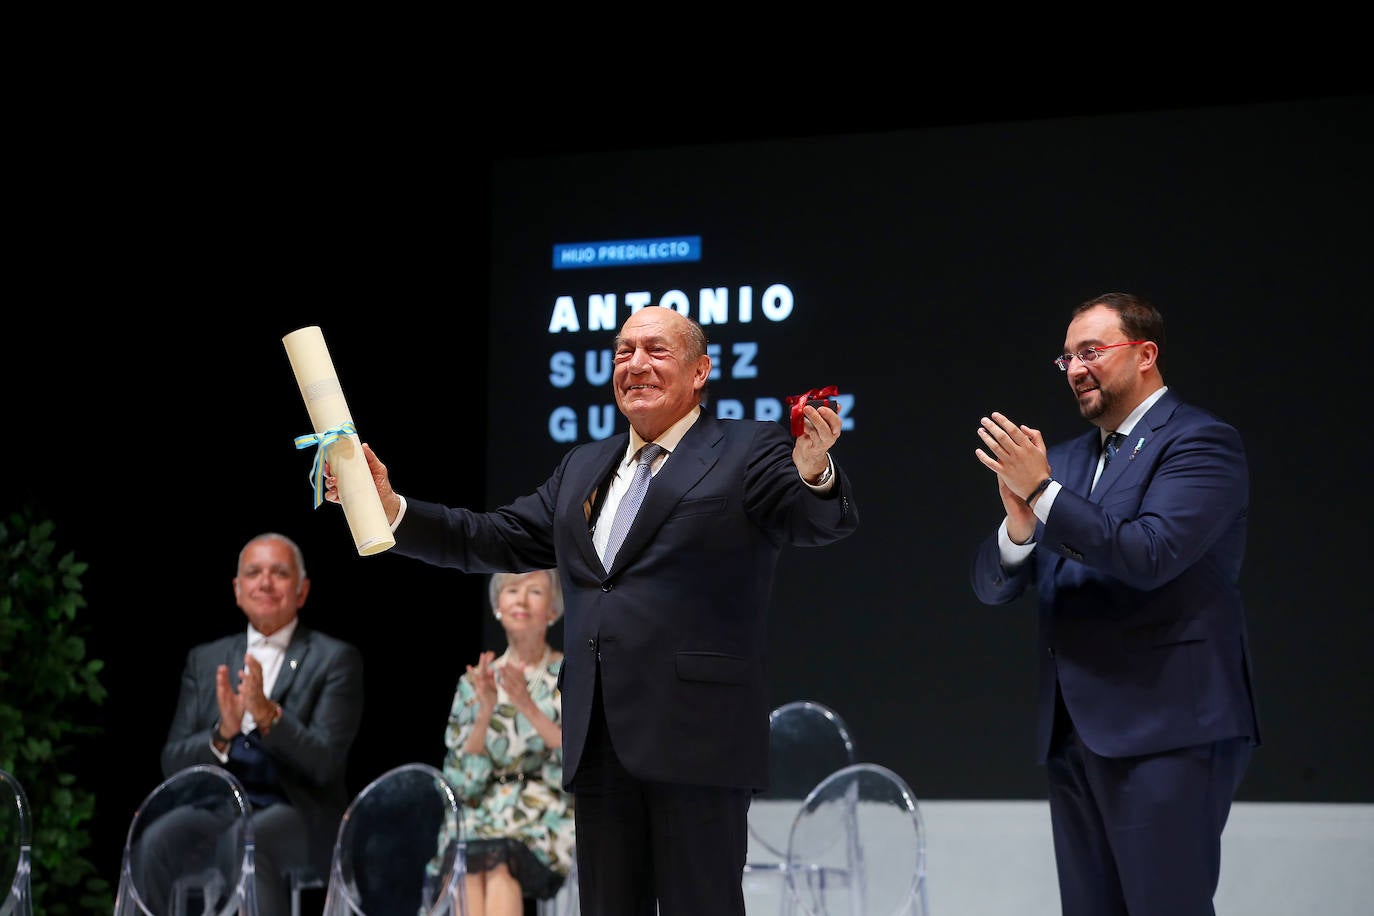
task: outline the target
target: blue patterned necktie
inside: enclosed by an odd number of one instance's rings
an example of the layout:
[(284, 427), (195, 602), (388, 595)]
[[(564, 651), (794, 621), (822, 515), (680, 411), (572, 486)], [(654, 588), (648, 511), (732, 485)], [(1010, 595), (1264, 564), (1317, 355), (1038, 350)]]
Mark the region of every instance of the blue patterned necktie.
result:
[(1100, 467), (1095, 466), (1089, 492), (1094, 491), (1098, 482), (1119, 450), (1121, 445), (1125, 438), (1123, 434), (1116, 432), (1111, 432), (1102, 443)]
[(609, 534), (603, 558), (603, 566), (609, 571), (643, 500), (651, 478), (651, 470), (654, 460), (665, 450), (657, 444), (649, 443), (641, 448), (638, 458), (638, 462), (628, 489), (619, 503)]
[(1103, 444), (1104, 458), (1104, 469), (1116, 456), (1125, 437), (1122, 433), (1114, 431), (1107, 436)]

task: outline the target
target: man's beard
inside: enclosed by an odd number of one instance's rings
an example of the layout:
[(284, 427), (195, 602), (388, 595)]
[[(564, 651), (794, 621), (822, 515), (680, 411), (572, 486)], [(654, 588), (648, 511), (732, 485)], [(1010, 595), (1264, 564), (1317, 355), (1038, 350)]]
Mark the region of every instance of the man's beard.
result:
[(1115, 405), (1116, 395), (1100, 384), (1096, 392), (1098, 396), (1096, 402), (1080, 400), (1080, 413), (1083, 418), (1090, 421), (1094, 421), (1109, 411)]

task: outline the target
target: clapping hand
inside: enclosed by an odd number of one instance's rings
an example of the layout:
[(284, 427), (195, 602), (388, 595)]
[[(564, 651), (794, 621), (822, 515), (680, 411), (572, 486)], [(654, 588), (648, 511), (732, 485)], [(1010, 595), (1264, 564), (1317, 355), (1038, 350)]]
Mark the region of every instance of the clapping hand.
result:
[(230, 684), (228, 665), (219, 665), (216, 672), (216, 697), (220, 715), (218, 727), (220, 733), (226, 737), (231, 737), (239, 733), (244, 712), (243, 696)]
[(493, 663), (496, 654), (490, 650), (480, 654), (476, 665), (468, 665), (465, 670), (472, 683), (481, 707), (486, 710), (494, 709), (497, 699), (497, 683)]
[(1043, 436), (1038, 429), (1016, 424), (1000, 412), (993, 412), (990, 417), (982, 418), (977, 432), (983, 447), (975, 450), (975, 455), (981, 463), (997, 474), (999, 496), (1006, 513), (1008, 535), (1016, 544), (1026, 543), (1034, 535), (1037, 519), (1026, 498), (1050, 472)]
[(534, 706), (533, 701), (528, 691), (527, 676), (527, 669), (517, 661), (510, 660), (499, 671), (499, 681), (501, 686), (506, 692), (512, 704), (518, 711), (525, 712)]

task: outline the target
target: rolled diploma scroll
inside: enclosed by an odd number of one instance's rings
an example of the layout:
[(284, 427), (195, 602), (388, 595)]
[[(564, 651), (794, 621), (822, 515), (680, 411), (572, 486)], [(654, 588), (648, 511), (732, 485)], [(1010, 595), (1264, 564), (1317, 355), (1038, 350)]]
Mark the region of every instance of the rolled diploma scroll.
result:
[[(337, 492), (359, 554), (365, 556), (382, 552), (394, 546), (395, 540), (362, 449), (358, 434), (341, 435), (325, 448), (331, 474), (337, 479)], [(316, 434), (322, 434), (352, 421), (346, 402), (320, 328), (310, 325), (286, 335), (283, 342)]]

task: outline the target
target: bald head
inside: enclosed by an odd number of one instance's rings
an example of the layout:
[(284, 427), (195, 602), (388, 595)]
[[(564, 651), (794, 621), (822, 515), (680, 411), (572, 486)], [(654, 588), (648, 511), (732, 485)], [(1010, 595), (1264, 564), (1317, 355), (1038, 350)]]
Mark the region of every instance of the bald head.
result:
[(712, 363), (706, 352), (706, 337), (699, 324), (670, 308), (650, 306), (636, 312), (625, 321), (615, 341), (613, 384), (618, 407), (641, 437), (651, 442), (698, 405)]

